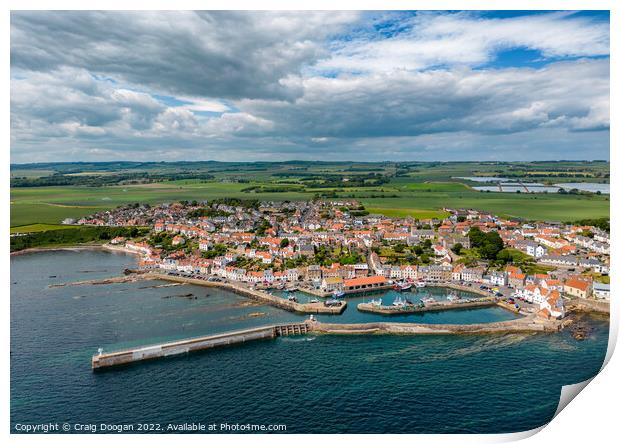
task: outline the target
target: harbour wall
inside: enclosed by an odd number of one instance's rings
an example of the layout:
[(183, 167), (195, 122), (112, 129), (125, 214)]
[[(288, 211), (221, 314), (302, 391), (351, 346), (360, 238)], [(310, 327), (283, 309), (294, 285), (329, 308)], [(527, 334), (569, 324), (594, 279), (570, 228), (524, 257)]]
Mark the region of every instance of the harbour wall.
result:
[(427, 312), (453, 310), (477, 308), (497, 305), (496, 301), (490, 298), (483, 300), (478, 300), (455, 302), (428, 304), (421, 306), (407, 306), (403, 307), (385, 306), (377, 306), (370, 303), (362, 303), (358, 304), (357, 309), (360, 311), (386, 315), (405, 314), (411, 314)]
[(310, 323), (310, 330), (316, 333), (339, 334), (399, 334), (410, 335), (433, 334), (481, 334), (527, 332), (531, 333), (540, 332), (557, 332), (565, 326), (562, 321), (543, 319), (534, 315), (523, 318), (509, 321), (473, 324), (429, 324), (384, 322), (353, 324), (339, 324), (314, 322)]
[(610, 303), (600, 300), (580, 298), (574, 298), (569, 301), (565, 302), (565, 307), (572, 311), (578, 311), (597, 312), (609, 314), (610, 312)]
[(223, 282), (208, 281), (203, 279), (190, 278), (181, 276), (176, 276), (160, 273), (148, 273), (148, 275), (141, 275), (148, 279), (156, 279), (203, 286), (221, 288), (264, 303), (289, 311), (310, 314), (340, 314), (346, 309), (347, 301), (338, 301), (342, 304), (338, 306), (326, 306), (321, 302), (309, 303), (303, 304), (292, 301), (238, 284)]
[(167, 357), (214, 348), (239, 344), (252, 341), (275, 338), (281, 336), (304, 334), (309, 331), (308, 323), (297, 323), (266, 326), (201, 337), (193, 338), (146, 346), (109, 353), (100, 353), (92, 357), (91, 364), (93, 370), (130, 364), (137, 362)]

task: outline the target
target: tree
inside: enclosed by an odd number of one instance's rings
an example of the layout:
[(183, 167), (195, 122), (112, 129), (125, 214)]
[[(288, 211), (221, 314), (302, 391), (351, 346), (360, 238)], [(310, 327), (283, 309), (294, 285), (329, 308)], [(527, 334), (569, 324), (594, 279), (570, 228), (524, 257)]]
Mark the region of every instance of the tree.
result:
[(290, 243), (288, 238), (283, 238), (280, 242), (280, 248), (285, 248), (289, 246), (289, 242)]
[(461, 243), (456, 243), (452, 248), (452, 250), (455, 254), (459, 255), (461, 252), (463, 248), (463, 246)]
[(487, 259), (494, 260), (499, 252), (505, 247), (502, 239), (496, 231), (491, 231), (487, 233), (482, 232), (478, 227), (473, 227), (469, 232), (469, 237), (472, 247), (477, 248), (482, 258)]
[(510, 251), (505, 249), (502, 249), (496, 256), (496, 260), (505, 264), (514, 262), (514, 258)]

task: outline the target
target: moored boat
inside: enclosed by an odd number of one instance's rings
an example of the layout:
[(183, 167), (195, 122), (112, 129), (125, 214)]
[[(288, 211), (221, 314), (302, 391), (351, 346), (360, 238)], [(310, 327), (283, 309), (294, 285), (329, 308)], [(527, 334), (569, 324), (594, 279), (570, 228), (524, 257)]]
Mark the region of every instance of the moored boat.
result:
[(376, 300), (374, 299), (371, 300), (370, 303), (373, 306), (380, 307), (382, 304), (382, 299), (380, 298)]
[(447, 300), (453, 302), (461, 299), (460, 295), (459, 297), (454, 291), (447, 296)]
[(412, 284), (410, 283), (396, 283), (393, 287), (394, 290), (399, 291), (411, 291), (412, 287)]
[(430, 303), (434, 303), (437, 301), (432, 297), (429, 296), (421, 298), (421, 301), (425, 304)]
[(392, 305), (395, 307), (404, 307), (406, 304), (405, 300), (401, 299), (399, 295), (393, 302)]
[(426, 285), (427, 284), (423, 281), (419, 281), (415, 282), (416, 289), (417, 288), (424, 288)]
[(345, 292), (343, 291), (336, 291), (332, 293), (332, 297), (335, 298), (343, 298), (345, 296)]

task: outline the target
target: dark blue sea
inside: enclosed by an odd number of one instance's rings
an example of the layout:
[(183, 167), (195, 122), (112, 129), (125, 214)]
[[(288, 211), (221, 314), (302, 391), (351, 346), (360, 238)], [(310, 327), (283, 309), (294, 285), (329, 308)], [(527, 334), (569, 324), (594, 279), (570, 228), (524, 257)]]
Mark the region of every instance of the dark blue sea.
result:
[[(286, 337), (92, 373), (89, 360), (100, 346), (106, 351), (258, 325), (300, 320), (305, 318), (219, 290), (188, 285), (172, 286), (162, 281), (50, 288), (54, 284), (119, 275), (125, 267), (134, 266), (133, 256), (94, 251), (33, 253), (11, 258), (11, 431), (25, 424), (156, 424), (161, 432), (169, 424), (282, 424), (288, 433), (493, 433), (522, 431), (541, 426), (553, 418), (562, 385), (580, 382), (595, 375), (602, 365), (607, 345), (608, 319), (599, 317), (585, 317), (593, 329), (587, 340), (578, 342), (566, 331), (556, 334), (527, 334), (440, 336), (328, 336)], [(496, 307), (388, 318), (400, 322), (458, 323), (487, 322), (514, 318), (512, 314)], [(386, 320), (383, 316), (358, 313), (355, 304), (371, 297), (354, 298), (342, 317), (321, 317), (332, 322), (358, 322)], [(446, 296), (446, 289), (424, 289), (437, 299)], [(387, 293), (380, 295), (387, 301), (394, 295)]]

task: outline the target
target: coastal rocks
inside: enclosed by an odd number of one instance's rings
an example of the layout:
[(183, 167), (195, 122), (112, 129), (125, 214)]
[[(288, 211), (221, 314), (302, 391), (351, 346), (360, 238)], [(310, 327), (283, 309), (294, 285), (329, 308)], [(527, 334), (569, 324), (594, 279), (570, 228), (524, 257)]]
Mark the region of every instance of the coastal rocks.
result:
[(198, 296), (197, 296), (192, 293), (188, 293), (186, 294), (174, 295), (170, 295), (162, 296), (162, 299), (177, 298), (183, 298), (195, 300), (198, 299)]
[(148, 273), (148, 270), (140, 269), (134, 269), (126, 268), (123, 270), (123, 274), (127, 276), (129, 275), (140, 274), (144, 274)]
[(573, 323), (572, 323), (569, 330), (573, 338), (578, 341), (581, 341), (587, 338), (590, 334), (593, 328), (583, 321), (578, 321)]
[(265, 312), (252, 312), (247, 315), (248, 318), (254, 318), (267, 316)]

